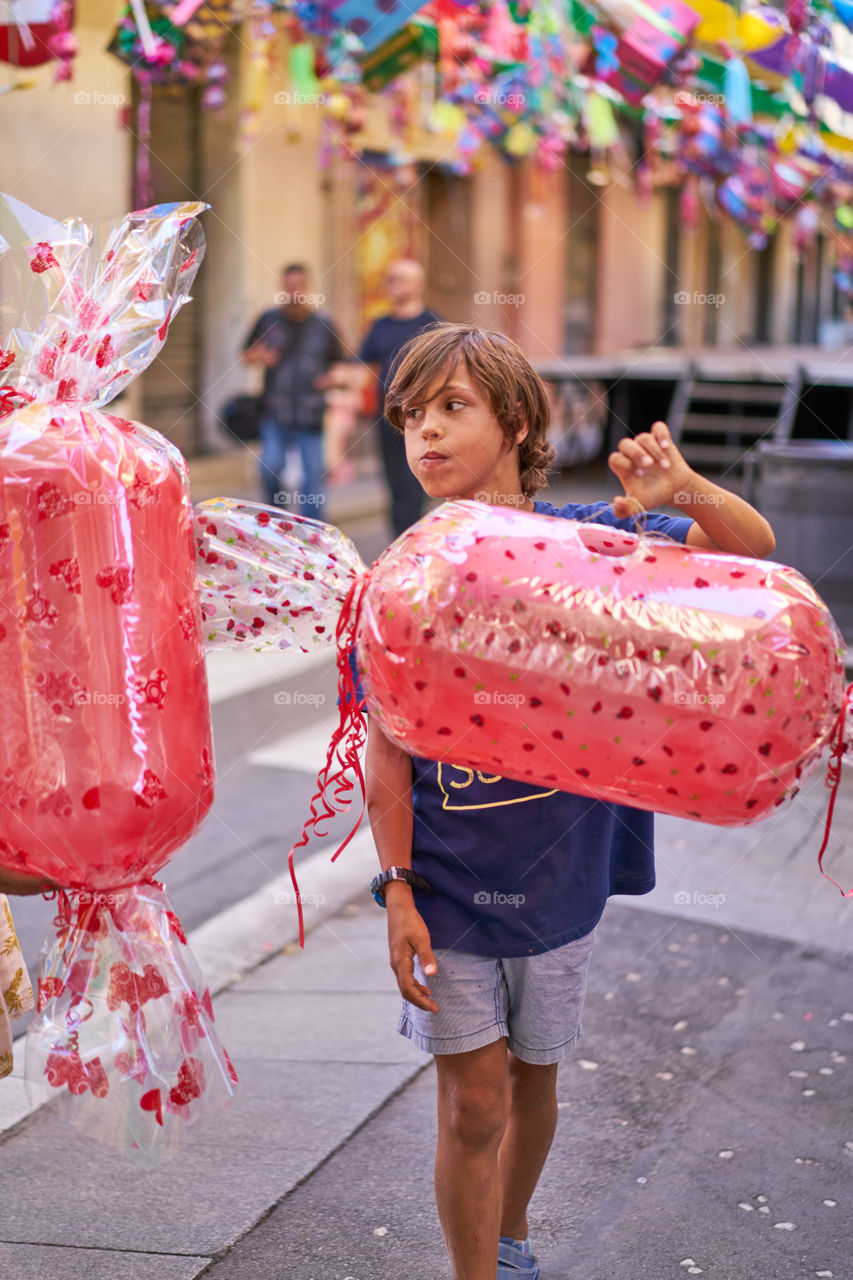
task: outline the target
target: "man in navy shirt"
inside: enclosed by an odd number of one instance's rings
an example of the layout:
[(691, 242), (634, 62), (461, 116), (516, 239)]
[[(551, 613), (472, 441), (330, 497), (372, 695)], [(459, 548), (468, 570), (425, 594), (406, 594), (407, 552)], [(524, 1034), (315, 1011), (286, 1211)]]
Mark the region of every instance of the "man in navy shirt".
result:
[[(386, 290), (392, 305), (391, 311), (374, 322), (360, 349), (359, 359), (371, 368), (378, 379), (382, 402), (388, 386), (394, 359), (405, 343), (431, 324), (440, 320), (439, 316), (424, 305), (425, 279), (423, 267), (412, 259), (401, 259), (390, 267), (386, 276)], [(402, 438), (383, 415), (378, 422), (381, 456), (391, 499), (391, 524), (395, 538), (418, 519), (423, 512), (424, 492), (408, 466)]]

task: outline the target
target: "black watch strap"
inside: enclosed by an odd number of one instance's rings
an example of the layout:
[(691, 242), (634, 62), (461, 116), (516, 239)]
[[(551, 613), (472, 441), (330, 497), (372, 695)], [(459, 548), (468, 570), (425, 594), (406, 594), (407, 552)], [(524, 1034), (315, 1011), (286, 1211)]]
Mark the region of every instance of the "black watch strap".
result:
[(371, 881), (370, 890), (375, 900), (380, 906), (385, 907), (384, 887), (393, 880), (401, 880), (407, 883), (412, 887), (432, 894), (432, 887), (428, 881), (414, 872), (410, 868), (393, 866), (380, 873)]

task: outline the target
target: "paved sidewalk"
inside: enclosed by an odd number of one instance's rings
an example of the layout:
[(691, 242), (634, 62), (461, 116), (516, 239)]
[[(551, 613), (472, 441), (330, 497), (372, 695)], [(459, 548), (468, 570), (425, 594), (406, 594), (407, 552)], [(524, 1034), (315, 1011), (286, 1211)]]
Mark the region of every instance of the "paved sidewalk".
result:
[[(68, 1124), (75, 1103), (51, 1102), (0, 1138), (0, 1277), (13, 1280), (190, 1280), (255, 1225), (423, 1067), (427, 1059), (394, 1032), (399, 1003), (388, 967), (383, 918), (378, 911), (346, 906), (309, 934), (305, 951), (274, 933), (281, 928), (282, 909), (270, 910), (276, 896), (271, 887), (257, 895), (254, 912), (243, 903), (244, 923), (231, 921), (232, 937), (225, 936), (226, 919), (208, 924), (191, 939), (208, 974), (230, 983), (214, 1001), (217, 1027), (240, 1075), (241, 1087), (228, 1114), (208, 1124), (177, 1156), (152, 1170), (81, 1136)], [(367, 839), (342, 877), (351, 895), (375, 856)], [(320, 880), (309, 871), (300, 876), (303, 893), (317, 897)], [(260, 965), (257, 958), (272, 937), (278, 944), (277, 955)], [(230, 980), (240, 962), (256, 965), (236, 981)]]

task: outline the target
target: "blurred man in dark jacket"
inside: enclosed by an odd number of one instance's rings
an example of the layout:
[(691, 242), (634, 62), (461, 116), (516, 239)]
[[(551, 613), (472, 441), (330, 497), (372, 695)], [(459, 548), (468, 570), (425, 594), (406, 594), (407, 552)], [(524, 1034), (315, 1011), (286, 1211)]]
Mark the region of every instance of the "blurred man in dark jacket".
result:
[[(323, 424), (326, 388), (330, 386), (329, 368), (346, 357), (329, 315), (314, 307), (323, 299), (308, 292), (309, 277), (304, 266), (293, 263), (284, 268), (281, 276), (282, 292), (277, 296), (278, 305), (261, 313), (245, 343), (244, 361), (264, 367), (260, 431), (261, 447), (260, 470), (264, 500), (271, 505), (294, 501), (296, 513), (321, 520), (325, 493), (325, 470), (323, 456)], [(289, 449), (298, 449), (302, 471), (301, 489), (292, 495), (282, 492), (281, 475)]]

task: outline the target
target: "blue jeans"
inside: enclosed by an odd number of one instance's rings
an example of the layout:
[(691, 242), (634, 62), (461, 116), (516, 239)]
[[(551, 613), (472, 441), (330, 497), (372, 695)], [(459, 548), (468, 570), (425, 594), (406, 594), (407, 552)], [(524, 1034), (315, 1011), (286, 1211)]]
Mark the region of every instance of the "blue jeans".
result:
[[(325, 500), (324, 483), (325, 474), (323, 433), (319, 430), (315, 432), (303, 431), (281, 424), (268, 416), (261, 419), (259, 431), (261, 443), (260, 476), (264, 499), (269, 505), (289, 505), (293, 513), (315, 519), (322, 519)], [(287, 453), (291, 449), (298, 450), (302, 469), (301, 489), (292, 494), (283, 491), (281, 477)]]

